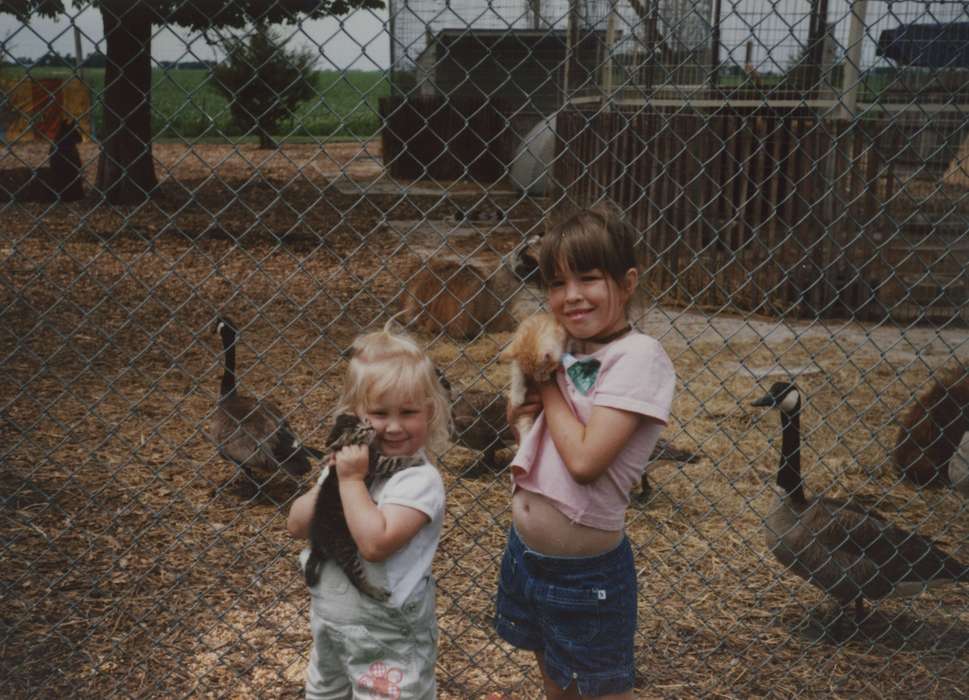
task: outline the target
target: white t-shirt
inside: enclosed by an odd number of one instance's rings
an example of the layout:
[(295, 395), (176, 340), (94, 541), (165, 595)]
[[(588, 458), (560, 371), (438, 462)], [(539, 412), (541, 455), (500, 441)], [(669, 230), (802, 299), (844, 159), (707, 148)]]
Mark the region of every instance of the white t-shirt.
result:
[[(445, 490), (443, 481), (437, 469), (425, 459), (423, 464), (405, 469), (384, 480), (375, 482), (370, 489), (371, 496), (378, 507), (391, 504), (413, 508), (427, 515), (431, 519), (403, 547), (382, 562), (362, 561), (367, 580), (374, 585), (391, 592), (387, 605), (398, 608), (413, 594), (426, 585), (431, 573), (431, 566), (441, 536), (445, 506)], [(310, 553), (308, 547), (301, 553), (300, 562), (303, 567)], [(329, 474), (330, 469), (324, 469), (317, 483), (321, 483)]]

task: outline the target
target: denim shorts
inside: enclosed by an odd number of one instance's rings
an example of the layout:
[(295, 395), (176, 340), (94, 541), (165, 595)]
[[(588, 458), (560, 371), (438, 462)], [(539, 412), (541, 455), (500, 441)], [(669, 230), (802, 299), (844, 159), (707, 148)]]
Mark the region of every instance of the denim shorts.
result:
[(543, 654), (546, 674), (563, 690), (575, 682), (581, 695), (595, 696), (628, 691), (635, 685), (634, 638), (637, 613), (637, 586), (632, 550), (627, 537), (611, 551), (593, 557), (573, 558), (548, 557), (528, 549), (512, 527), (502, 562), (497, 597), (495, 628), (500, 637), (515, 647)]

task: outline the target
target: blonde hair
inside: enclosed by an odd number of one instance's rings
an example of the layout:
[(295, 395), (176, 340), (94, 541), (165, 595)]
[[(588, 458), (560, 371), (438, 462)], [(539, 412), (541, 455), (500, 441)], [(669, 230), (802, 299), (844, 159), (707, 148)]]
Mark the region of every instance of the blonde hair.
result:
[(401, 333), (395, 333), (385, 329), (357, 336), (351, 347), (351, 357), (345, 378), (343, 390), (333, 415), (344, 413), (358, 414), (366, 410), (367, 406), (388, 395), (403, 400), (425, 403), (429, 410), (427, 446), (433, 454), (440, 454), (447, 448), (451, 431), (451, 413), (448, 395), (440, 381), (435, 367), (422, 348), (411, 338)]
[(633, 227), (624, 221), (614, 206), (601, 204), (589, 209), (580, 210), (568, 215), (548, 230), (542, 237), (539, 255), (539, 266), (543, 280), (546, 285), (556, 276), (559, 266), (563, 265), (573, 272), (584, 272), (595, 269), (602, 270), (621, 287), (627, 271), (632, 268), (639, 269), (635, 249), (639, 234)]

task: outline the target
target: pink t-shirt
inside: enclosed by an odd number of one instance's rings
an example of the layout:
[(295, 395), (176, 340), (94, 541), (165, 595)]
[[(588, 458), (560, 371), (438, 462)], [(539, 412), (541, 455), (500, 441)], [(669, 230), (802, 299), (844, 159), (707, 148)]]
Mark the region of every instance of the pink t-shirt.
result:
[(622, 530), (631, 488), (640, 480), (657, 441), (669, 417), (676, 378), (672, 362), (658, 341), (641, 333), (632, 332), (589, 355), (577, 355), (578, 359), (595, 358), (601, 362), (595, 381), (587, 395), (582, 395), (561, 366), (557, 374), (558, 385), (569, 407), (583, 424), (587, 423), (594, 406), (612, 407), (648, 416), (663, 422), (643, 421), (616, 459), (599, 478), (588, 484), (580, 484), (571, 477), (546, 427), (544, 413), (540, 414), (521, 444), (511, 465), (524, 470), (513, 477), (516, 486), (546, 496), (573, 522), (599, 529), (613, 531)]

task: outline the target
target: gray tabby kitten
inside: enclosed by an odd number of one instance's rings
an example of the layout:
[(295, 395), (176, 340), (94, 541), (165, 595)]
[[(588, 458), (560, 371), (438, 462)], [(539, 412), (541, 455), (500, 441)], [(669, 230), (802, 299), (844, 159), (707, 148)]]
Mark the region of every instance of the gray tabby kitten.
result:
[[(316, 500), (310, 528), (310, 554), (304, 570), (305, 579), (308, 587), (318, 583), (324, 562), (332, 558), (345, 573), (352, 584), (363, 593), (377, 600), (387, 600), (389, 592), (371, 585), (366, 579), (360, 555), (347, 525), (334, 466), (323, 482)], [(424, 459), (414, 456), (388, 458), (379, 454), (374, 441), (375, 431), (369, 422), (351, 414), (340, 414), (336, 419), (326, 442), (326, 457), (333, 455), (344, 446), (369, 445), (369, 471), (364, 481), (369, 489), (375, 479), (387, 478), (401, 470), (422, 464)]]

